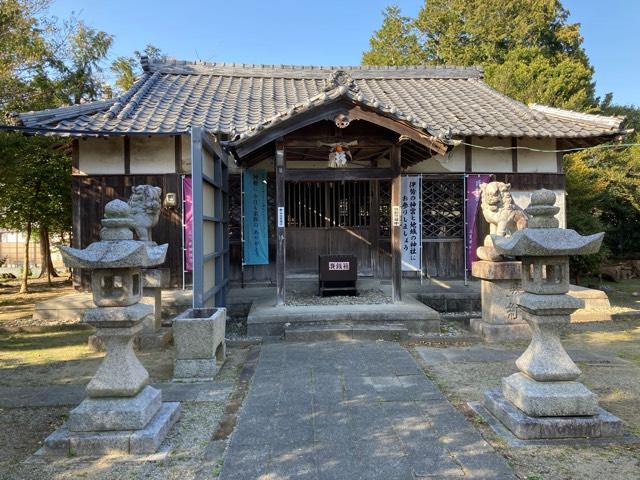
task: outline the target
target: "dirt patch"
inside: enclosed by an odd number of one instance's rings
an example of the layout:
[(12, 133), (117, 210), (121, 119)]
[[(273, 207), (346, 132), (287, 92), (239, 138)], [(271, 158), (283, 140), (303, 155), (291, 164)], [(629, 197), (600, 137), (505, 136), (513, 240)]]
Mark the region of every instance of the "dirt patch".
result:
[[(43, 439), (66, 419), (69, 408), (24, 408), (0, 410), (0, 479), (24, 480), (45, 479), (68, 480), (82, 478), (106, 480), (146, 478), (151, 479), (187, 480), (198, 478), (215, 478), (222, 458), (207, 459), (208, 449), (213, 435), (217, 430), (227, 406), (224, 402), (182, 402), (182, 415), (155, 455), (139, 456), (108, 456), (97, 458), (75, 457), (33, 460), (31, 456), (40, 446)], [(214, 381), (223, 385), (242, 383), (241, 374), (250, 349), (229, 349), (227, 360)]]
[[(519, 478), (533, 480), (553, 479), (574, 480), (626, 480), (640, 477), (640, 446), (622, 446), (574, 447), (566, 446), (514, 448), (506, 445), (466, 404), (470, 401), (481, 401), (485, 390), (499, 387), (501, 378), (517, 371), (513, 361), (480, 362), (446, 362), (427, 364), (421, 362), (427, 374), (441, 389), (453, 404), (467, 415), (470, 421), (474, 422), (488, 441), (509, 460)], [(627, 431), (640, 435), (640, 363), (636, 357), (640, 340), (640, 321), (610, 322), (599, 331), (572, 330), (564, 339), (565, 346), (572, 349), (582, 349), (595, 353), (626, 358), (630, 362), (616, 363), (578, 362), (583, 373), (581, 380), (599, 396), (600, 405), (625, 421)], [(524, 351), (525, 342), (495, 345), (498, 349)]]
[(632, 311), (640, 311), (640, 278), (629, 279), (618, 282), (614, 282), (602, 280), (595, 277), (588, 277), (581, 280), (580, 285), (590, 288), (600, 289), (606, 292), (609, 299), (611, 307), (611, 313), (615, 314), (626, 313)]
[(20, 282), (17, 280), (4, 280), (0, 282), (0, 330), (11, 331), (19, 331), (23, 328), (32, 326), (31, 319), (36, 303), (69, 294), (76, 293), (67, 277), (60, 277), (56, 278), (52, 278), (52, 284), (50, 287), (45, 279), (33, 279), (29, 281), (30, 293), (24, 294), (19, 293)]

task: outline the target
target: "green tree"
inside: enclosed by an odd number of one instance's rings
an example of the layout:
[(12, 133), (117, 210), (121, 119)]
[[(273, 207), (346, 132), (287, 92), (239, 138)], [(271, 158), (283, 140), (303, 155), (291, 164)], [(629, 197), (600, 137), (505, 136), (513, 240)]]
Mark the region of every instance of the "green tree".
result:
[(131, 88), (135, 82), (137, 78), (142, 72), (140, 66), (140, 61), (142, 56), (146, 56), (150, 59), (158, 59), (163, 56), (162, 51), (157, 47), (149, 43), (142, 52), (137, 49), (132, 57), (126, 57), (122, 56), (113, 61), (110, 67), (111, 71), (116, 75), (115, 84), (116, 87), (121, 93)]
[(102, 95), (104, 81), (101, 77), (102, 68), (101, 64), (105, 59), (113, 41), (113, 36), (86, 26), (83, 22), (79, 22), (74, 26), (75, 33), (71, 35), (66, 51), (66, 57), (60, 60), (62, 76), (60, 85), (70, 103), (77, 104), (98, 99)]
[[(364, 64), (427, 64), (478, 65), (484, 68), (486, 82), (500, 92), (526, 103), (538, 103), (581, 111), (627, 116), (629, 128), (640, 129), (640, 109), (632, 106), (613, 105), (611, 93), (601, 101), (595, 97), (592, 68), (583, 47), (579, 24), (567, 22), (569, 13), (558, 0), (427, 0), (415, 19), (403, 17), (396, 6), (385, 10), (382, 26), (372, 37), (369, 50), (362, 54)], [(568, 226), (584, 234), (606, 230), (605, 247), (600, 255), (572, 259), (572, 269), (577, 274), (594, 273), (606, 253), (619, 256), (640, 254), (640, 194), (639, 149), (633, 148), (588, 149), (565, 157)], [(626, 138), (626, 143), (639, 142), (640, 138), (634, 134)]]
[(370, 50), (364, 53), (362, 59), (363, 63), (367, 65), (389, 65), (394, 66), (419, 64), (423, 62), (424, 56), (416, 34), (412, 26), (412, 21), (410, 17), (402, 16), (399, 6), (391, 5), (384, 10), (384, 20), (380, 29), (376, 31), (369, 41)]
[[(101, 65), (112, 42), (112, 36), (91, 28), (72, 18), (61, 24), (47, 18), (48, 0), (1, 0), (0, 5), (0, 116), (13, 111), (38, 110), (98, 99), (104, 92), (101, 75)], [(68, 140), (5, 133), (0, 136), (0, 225), (26, 233), (25, 266), (22, 277), (21, 292), (28, 292), (28, 248), (34, 229), (38, 229), (43, 250), (45, 273), (52, 274), (49, 253), (49, 234), (67, 232), (71, 226), (70, 161), (68, 154)]]
[(414, 19), (401, 16), (398, 7), (390, 7), (385, 10), (383, 24), (370, 41), (370, 49), (362, 55), (363, 64), (377, 65), (390, 63), (394, 65), (413, 64), (446, 64), (466, 66), (477, 65), (484, 67), (486, 82), (498, 90), (525, 103), (538, 102), (557, 107), (584, 109), (593, 107), (594, 95), (593, 72), (583, 48), (578, 24), (567, 23), (568, 11), (556, 0), (428, 0)]
[(48, 6), (48, 1), (38, 0), (1, 0), (0, 5), (0, 112), (6, 112), (12, 110), (21, 110), (35, 102), (34, 98), (39, 94), (38, 89), (31, 85), (31, 81), (35, 75), (50, 63), (51, 54), (50, 49), (44, 35), (52, 27), (38, 18)]
[(68, 200), (71, 194), (69, 181), (70, 159), (59, 146), (60, 142), (49, 137), (32, 137), (28, 138), (16, 133), (1, 133), (0, 138), (0, 159), (3, 172), (11, 172), (11, 175), (0, 175), (0, 226), (14, 230), (25, 232), (26, 236), (25, 251), (25, 261), (20, 292), (24, 293), (28, 292), (29, 243), (34, 228), (45, 228), (45, 231), (62, 231), (70, 224), (70, 204)]

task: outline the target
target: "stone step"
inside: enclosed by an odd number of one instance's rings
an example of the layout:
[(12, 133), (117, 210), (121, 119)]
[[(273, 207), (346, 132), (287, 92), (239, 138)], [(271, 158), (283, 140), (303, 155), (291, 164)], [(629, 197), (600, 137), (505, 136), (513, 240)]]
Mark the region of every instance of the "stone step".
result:
[(404, 341), (408, 339), (408, 330), (403, 324), (327, 324), (325, 325), (293, 325), (285, 328), (284, 337), (286, 341), (297, 342), (307, 342), (331, 340), (338, 341), (363, 340), (371, 340)]

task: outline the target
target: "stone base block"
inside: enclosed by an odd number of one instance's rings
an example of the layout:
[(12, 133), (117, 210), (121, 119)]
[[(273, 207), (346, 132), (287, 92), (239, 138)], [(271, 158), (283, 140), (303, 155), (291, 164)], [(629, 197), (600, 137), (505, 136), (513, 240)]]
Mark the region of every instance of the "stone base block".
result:
[(527, 440), (540, 439), (589, 438), (606, 438), (623, 437), (623, 421), (603, 409), (598, 407), (595, 415), (586, 417), (534, 417), (526, 414), (504, 398), (500, 392), (496, 390), (486, 391), (483, 406), (518, 438)]
[(127, 430), (100, 432), (74, 432), (69, 430), (66, 424), (54, 432), (44, 441), (43, 454), (54, 456), (100, 456), (108, 454), (145, 454), (154, 453), (162, 442), (171, 428), (180, 417), (180, 404), (176, 402), (168, 402), (162, 404), (161, 408), (143, 429), (133, 431)]
[(214, 378), (218, 371), (217, 363), (215, 358), (209, 359), (194, 359), (188, 360), (176, 359), (174, 369), (174, 378), (177, 380), (209, 380)]
[[(171, 327), (163, 327), (155, 331), (144, 329), (134, 338), (133, 345), (133, 349), (136, 351), (142, 351), (144, 352), (162, 349), (168, 346), (173, 341), (173, 333)], [(105, 351), (105, 346), (103, 341), (97, 335), (90, 335), (88, 338), (88, 345), (93, 351), (100, 352)]]
[(521, 280), (521, 261), (505, 261), (497, 262), (482, 260), (472, 262), (472, 276), (480, 279), (489, 280)]
[(285, 340), (295, 342), (336, 341), (365, 340), (406, 341), (408, 338), (408, 330), (404, 325), (396, 324), (373, 325), (359, 324), (355, 325), (339, 324), (333, 324), (331, 325), (318, 325), (314, 326), (300, 325), (295, 325), (285, 328)]
[(127, 398), (102, 398), (98, 399), (88, 398), (71, 411), (67, 423), (67, 428), (74, 432), (128, 430), (138, 430), (144, 428), (160, 409), (162, 404), (162, 391), (147, 385), (143, 390), (133, 397)]
[(480, 335), (488, 342), (496, 342), (522, 339), (527, 340), (531, 338), (531, 331), (529, 326), (525, 323), (513, 324), (495, 324), (486, 322), (480, 318), (472, 318), (470, 321), (470, 327), (472, 331)]
[(522, 373), (517, 373), (502, 379), (504, 397), (518, 408), (528, 415), (536, 417), (589, 416), (596, 414), (598, 409), (597, 396), (581, 383), (573, 381), (539, 382)]

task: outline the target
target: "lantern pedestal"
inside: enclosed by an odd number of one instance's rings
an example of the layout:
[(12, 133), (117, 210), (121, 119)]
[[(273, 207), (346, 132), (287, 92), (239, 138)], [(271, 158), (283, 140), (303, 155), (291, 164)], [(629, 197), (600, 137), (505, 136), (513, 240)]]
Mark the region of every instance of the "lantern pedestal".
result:
[(482, 318), (471, 318), (470, 323), (471, 329), (489, 342), (520, 339), (529, 339), (531, 335), (531, 330), (520, 314), (515, 298), (521, 291), (521, 262), (515, 261), (507, 261), (497, 262), (482, 260), (472, 263), (472, 276), (481, 279), (481, 294)]

